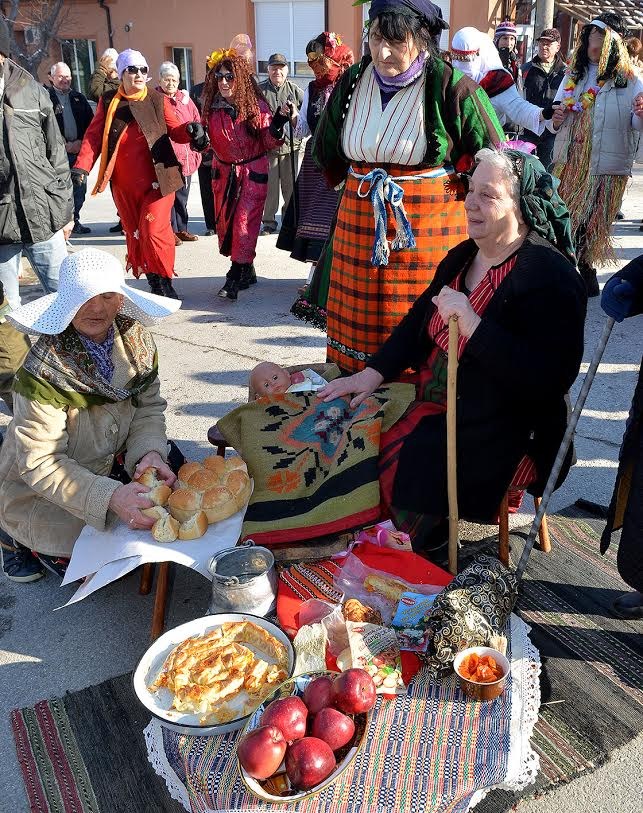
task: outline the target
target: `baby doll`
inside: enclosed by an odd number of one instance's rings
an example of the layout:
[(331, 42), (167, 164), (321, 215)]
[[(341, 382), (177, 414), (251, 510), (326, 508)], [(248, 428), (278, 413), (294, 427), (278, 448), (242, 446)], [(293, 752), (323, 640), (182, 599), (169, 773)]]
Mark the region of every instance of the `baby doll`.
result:
[(251, 371), (249, 381), (250, 390), (254, 395), (255, 399), (265, 395), (271, 395), (289, 392), (304, 392), (315, 391), (324, 387), (327, 382), (320, 375), (309, 369), (290, 374), (286, 369), (272, 362), (261, 362)]

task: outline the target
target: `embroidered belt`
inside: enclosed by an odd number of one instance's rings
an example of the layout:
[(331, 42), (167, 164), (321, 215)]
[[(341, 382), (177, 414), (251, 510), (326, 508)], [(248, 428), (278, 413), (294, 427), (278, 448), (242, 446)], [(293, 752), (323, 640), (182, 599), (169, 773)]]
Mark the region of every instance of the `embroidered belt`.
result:
[[(422, 179), (443, 177), (453, 173), (453, 167), (446, 165), (445, 166), (425, 171), (393, 178), (384, 169), (376, 167), (365, 175), (359, 174), (350, 166), (349, 173), (359, 181), (357, 192), (358, 197), (363, 198), (370, 197), (373, 206), (375, 222), (375, 238), (371, 261), (373, 266), (388, 265), (390, 250), (399, 250), (416, 247), (416, 242), (403, 203), (404, 191), (400, 183)], [(387, 201), (391, 207), (396, 221), (396, 235), (390, 247), (386, 236), (388, 224), (386, 206)], [(362, 193), (363, 183), (368, 183), (368, 189)]]

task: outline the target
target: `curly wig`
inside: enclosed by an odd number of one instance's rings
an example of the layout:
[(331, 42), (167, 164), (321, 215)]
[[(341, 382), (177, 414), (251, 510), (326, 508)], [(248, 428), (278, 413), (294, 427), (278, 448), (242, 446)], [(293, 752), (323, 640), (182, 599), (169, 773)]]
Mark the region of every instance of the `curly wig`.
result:
[[(622, 18), (618, 14), (611, 12), (605, 12), (595, 17), (607, 26), (603, 51), (600, 58), (598, 80), (603, 81), (616, 78), (618, 74), (622, 74), (628, 78), (632, 77), (632, 69), (630, 60), (622, 37), (626, 31)], [(576, 83), (586, 75), (589, 64), (588, 50), (590, 33), (597, 28), (587, 23), (583, 28), (576, 48), (570, 62), (571, 74)]]
[(206, 122), (214, 99), (219, 91), (216, 73), (222, 69), (231, 72), (234, 77), (234, 90), (231, 101), (237, 111), (239, 119), (244, 122), (250, 133), (255, 134), (259, 128), (259, 100), (264, 98), (245, 57), (238, 55), (231, 57), (227, 56), (214, 65), (209, 71), (205, 80), (203, 94), (203, 115)]

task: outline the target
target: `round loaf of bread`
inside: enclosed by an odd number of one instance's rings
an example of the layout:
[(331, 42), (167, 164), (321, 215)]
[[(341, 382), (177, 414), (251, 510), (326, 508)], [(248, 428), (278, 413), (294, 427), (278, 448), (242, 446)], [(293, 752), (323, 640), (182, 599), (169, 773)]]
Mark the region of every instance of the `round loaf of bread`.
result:
[(247, 472), (247, 465), (245, 461), (238, 455), (233, 456), (225, 459), (225, 468), (226, 472), (230, 472), (236, 470), (241, 470)]
[(172, 493), (172, 489), (163, 482), (151, 488), (149, 492), (141, 495), (151, 500), (155, 506), (163, 506), (167, 503), (168, 499)]
[(220, 479), (223, 476), (226, 470), (226, 462), (225, 458), (219, 455), (207, 456), (203, 461), (203, 466), (207, 469), (217, 474)]
[(220, 485), (220, 479), (216, 472), (213, 471), (206, 468), (202, 468), (190, 476), (188, 480), (187, 489), (197, 491), (202, 494), (209, 489), (214, 487)]
[(203, 468), (202, 464), (195, 462), (187, 462), (180, 467), (177, 475), (179, 483), (179, 488), (186, 488), (189, 478), (195, 473)]
[(178, 533), (178, 538), (182, 540), (192, 540), (202, 537), (208, 526), (208, 520), (205, 512), (201, 510), (195, 514), (185, 522), (181, 523)]
[(150, 518), (157, 520), (168, 516), (168, 511), (163, 507), (159, 505), (154, 505), (152, 508), (141, 509), (141, 513)]
[(165, 543), (174, 542), (178, 537), (180, 525), (179, 521), (168, 514), (166, 516), (157, 520), (152, 528), (152, 535), (156, 541)]
[(152, 489), (158, 485), (164, 483), (158, 476), (158, 470), (154, 467), (147, 467), (139, 477), (134, 480)]
[(217, 486), (210, 489), (204, 493), (201, 506), (205, 513), (210, 524), (220, 521), (236, 513), (237, 509), (235, 497), (230, 490), (222, 486)]
[(185, 522), (201, 509), (201, 494), (195, 491), (186, 489), (179, 489), (172, 493), (167, 502), (167, 508), (172, 516), (180, 522)]
[(247, 473), (240, 469), (235, 469), (228, 474), (224, 479), (224, 486), (229, 489), (234, 496), (235, 502), (238, 510), (244, 507), (250, 495), (251, 489), (251, 482)]

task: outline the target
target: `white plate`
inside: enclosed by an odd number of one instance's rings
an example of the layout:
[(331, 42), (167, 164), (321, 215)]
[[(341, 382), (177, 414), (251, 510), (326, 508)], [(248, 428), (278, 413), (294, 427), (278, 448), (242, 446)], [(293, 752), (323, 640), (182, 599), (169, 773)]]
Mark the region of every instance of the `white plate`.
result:
[(166, 727), (183, 734), (191, 734), (199, 736), (218, 735), (241, 728), (250, 715), (246, 714), (226, 724), (210, 725), (202, 725), (199, 721), (199, 715), (171, 710), (172, 694), (169, 690), (162, 689), (154, 693), (149, 691), (148, 686), (154, 682), (166, 658), (173, 649), (189, 637), (205, 634), (227, 622), (236, 622), (249, 621), (263, 628), (286, 646), (288, 654), (288, 676), (292, 675), (295, 658), (292, 643), (281, 629), (264, 618), (250, 614), (226, 613), (205, 616), (186, 623), (166, 632), (151, 645), (139, 662), (133, 676), (134, 689), (139, 700), (153, 715), (161, 720)]
[[(290, 788), (285, 772), (284, 762), (276, 772), (279, 776), (277, 783), (283, 786), (283, 792), (279, 794), (271, 792), (271, 784), (276, 780), (270, 779), (261, 782), (249, 776), (239, 762), (238, 765), (242, 780), (248, 790), (260, 799), (272, 803), (279, 803), (283, 804), (301, 801), (317, 794), (334, 782), (353, 761), (363, 743), (371, 714), (371, 711), (351, 716), (355, 723), (356, 730), (353, 741), (338, 752), (340, 758), (333, 772), (323, 781), (311, 789), (300, 791)], [(260, 718), (267, 705), (275, 699), (292, 695), (302, 697), (306, 686), (316, 677), (327, 674), (336, 675), (327, 671), (305, 673), (288, 679), (263, 701), (251, 715), (244, 728), (243, 735), (260, 725)]]

